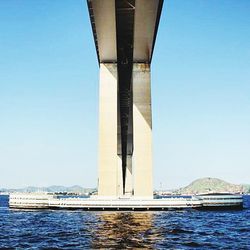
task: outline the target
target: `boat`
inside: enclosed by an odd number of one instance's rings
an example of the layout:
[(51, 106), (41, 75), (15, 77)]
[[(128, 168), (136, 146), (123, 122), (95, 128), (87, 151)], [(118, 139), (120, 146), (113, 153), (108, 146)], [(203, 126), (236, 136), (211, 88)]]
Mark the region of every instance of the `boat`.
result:
[(203, 194), (199, 194), (194, 196), (202, 202), (202, 209), (210, 210), (213, 209), (224, 209), (222, 210), (229, 209), (242, 209), (243, 207), (243, 197), (241, 194), (225, 193), (205, 193)]
[(10, 193), (9, 196), (9, 206), (10, 208), (21, 209), (21, 208), (28, 209), (45, 209), (49, 208), (49, 200), (55, 198), (56, 198), (56, 196), (52, 194), (44, 193)]

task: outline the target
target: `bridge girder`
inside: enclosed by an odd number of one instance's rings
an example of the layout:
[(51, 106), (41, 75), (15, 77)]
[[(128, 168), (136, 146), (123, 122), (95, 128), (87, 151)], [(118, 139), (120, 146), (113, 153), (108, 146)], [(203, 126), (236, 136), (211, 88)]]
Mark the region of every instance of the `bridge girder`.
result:
[[(117, 15), (121, 15), (125, 12), (130, 13), (126, 16), (130, 16), (134, 15), (133, 34), (134, 39), (133, 44), (133, 62), (140, 62), (151, 63), (153, 52), (160, 18), (163, 2), (163, 0), (87, 0), (90, 17), (96, 48), (99, 63), (113, 62), (117, 62), (117, 22)], [(124, 5), (119, 11), (119, 6)]]

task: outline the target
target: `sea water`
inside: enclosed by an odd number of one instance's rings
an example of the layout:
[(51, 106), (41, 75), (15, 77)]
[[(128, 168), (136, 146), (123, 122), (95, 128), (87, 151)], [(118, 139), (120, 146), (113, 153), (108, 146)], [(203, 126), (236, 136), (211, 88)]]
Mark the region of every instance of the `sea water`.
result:
[(250, 196), (244, 196), (244, 209), (235, 211), (204, 211), (194, 210), (147, 212), (104, 212), (57, 210), (13, 210), (8, 208), (8, 196), (0, 196), (0, 248), (29, 249), (72, 249), (105, 248), (114, 249), (135, 248), (160, 249), (250, 249)]

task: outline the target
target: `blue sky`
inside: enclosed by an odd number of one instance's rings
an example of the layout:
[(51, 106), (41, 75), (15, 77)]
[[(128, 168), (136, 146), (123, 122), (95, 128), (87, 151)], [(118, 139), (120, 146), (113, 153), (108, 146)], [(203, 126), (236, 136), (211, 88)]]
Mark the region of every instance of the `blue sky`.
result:
[[(86, 3), (82, 0), (22, 0), (0, 0), (0, 187), (21, 187), (30, 185), (43, 186), (55, 184), (62, 185), (72, 185), (77, 184), (87, 187), (95, 187), (97, 182), (98, 103), (98, 65)], [(250, 0), (237, 0), (171, 0), (165, 1), (152, 63), (153, 138), (154, 142), (154, 187), (172, 188), (185, 185), (197, 178), (206, 176), (217, 177), (233, 183), (250, 183), (250, 14)]]

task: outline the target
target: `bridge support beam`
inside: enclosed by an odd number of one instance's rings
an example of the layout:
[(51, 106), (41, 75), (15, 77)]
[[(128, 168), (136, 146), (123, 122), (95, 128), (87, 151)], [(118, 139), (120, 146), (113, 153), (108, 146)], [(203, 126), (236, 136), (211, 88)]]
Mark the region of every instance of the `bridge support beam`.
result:
[(144, 199), (153, 198), (152, 169), (152, 129), (151, 96), (150, 68), (163, 2), (162, 0), (87, 0), (90, 18), (98, 60), (100, 67), (100, 96), (99, 125), (99, 164), (98, 195), (102, 197), (119, 197), (123, 196), (127, 197), (132, 196)]
[(150, 69), (150, 65), (145, 63), (134, 63), (133, 66), (133, 129), (134, 143), (133, 162), (134, 184), (134, 196), (140, 197), (144, 197), (153, 198), (152, 168), (152, 123), (151, 100), (151, 92)]
[(122, 195), (122, 162), (120, 158), (117, 153), (117, 144), (118, 140), (117, 127), (117, 93), (118, 89), (117, 76), (117, 63), (100, 63), (99, 101), (99, 162), (98, 177), (99, 175), (98, 184), (98, 195), (108, 197), (116, 197)]

